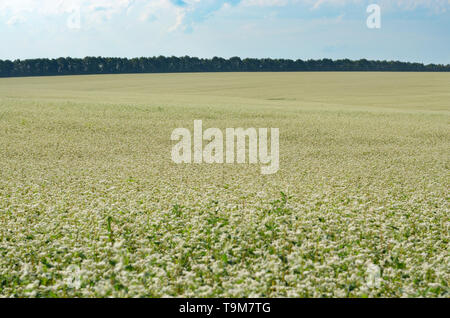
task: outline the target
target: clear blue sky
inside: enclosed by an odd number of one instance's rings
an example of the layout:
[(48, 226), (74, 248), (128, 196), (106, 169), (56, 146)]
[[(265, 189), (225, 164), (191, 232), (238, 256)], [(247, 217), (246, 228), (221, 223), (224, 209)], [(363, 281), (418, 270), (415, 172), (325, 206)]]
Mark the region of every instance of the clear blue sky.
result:
[[(0, 0), (0, 59), (13, 59), (17, 58), (107, 56), (130, 57), (164, 55), (209, 57), (220, 56), (291, 58), (322, 58), (381, 59), (450, 64), (450, 0), (288, 0), (230, 0), (226, 1), (204, 0)], [(366, 24), (368, 14), (365, 9), (373, 2), (381, 7), (381, 29), (369, 29)]]

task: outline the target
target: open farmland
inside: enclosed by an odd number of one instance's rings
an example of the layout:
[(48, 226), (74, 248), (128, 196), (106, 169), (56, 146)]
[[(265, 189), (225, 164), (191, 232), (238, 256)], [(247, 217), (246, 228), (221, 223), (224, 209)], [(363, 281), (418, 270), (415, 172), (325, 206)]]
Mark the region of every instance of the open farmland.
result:
[[(101, 297), (105, 296), (270, 297), (369, 297), (430, 296), (449, 297), (450, 266), (449, 245), (450, 73), (201, 73), (48, 77), (0, 79), (0, 296), (39, 297), (64, 296)], [(280, 169), (276, 174), (262, 175), (258, 164), (174, 164), (171, 159), (171, 131), (179, 127), (193, 128), (194, 119), (202, 119), (204, 127), (268, 127), (280, 128)]]

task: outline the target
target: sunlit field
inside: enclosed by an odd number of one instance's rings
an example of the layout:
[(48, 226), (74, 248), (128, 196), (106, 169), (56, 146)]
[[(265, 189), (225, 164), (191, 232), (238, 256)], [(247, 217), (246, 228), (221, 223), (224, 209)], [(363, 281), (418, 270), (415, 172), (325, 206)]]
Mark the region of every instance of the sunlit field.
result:
[[(450, 73), (210, 73), (206, 74), (161, 74), (12, 78), (0, 79), (0, 296), (7, 297), (178, 297), (449, 297), (450, 267), (449, 247)], [(259, 164), (174, 164), (171, 159), (171, 132), (178, 127), (193, 129), (194, 119), (202, 119), (204, 127), (280, 128), (280, 169), (275, 175), (261, 175)]]

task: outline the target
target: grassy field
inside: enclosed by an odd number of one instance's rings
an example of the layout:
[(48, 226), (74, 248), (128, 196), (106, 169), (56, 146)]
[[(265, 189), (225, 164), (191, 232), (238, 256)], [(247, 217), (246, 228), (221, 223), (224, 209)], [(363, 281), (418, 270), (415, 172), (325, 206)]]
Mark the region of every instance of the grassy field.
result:
[[(219, 73), (215, 74), (178, 74), (124, 75), (0, 79), (0, 296), (11, 297), (93, 296), (146, 297), (174, 296), (365, 297), (434, 296), (449, 297), (450, 266), (449, 245), (450, 74), (426, 73)], [(261, 175), (259, 165), (173, 164), (170, 154), (174, 143), (170, 139), (172, 130), (179, 127), (193, 128), (193, 119), (203, 119), (203, 127), (271, 127), (280, 128), (280, 171), (272, 175)]]

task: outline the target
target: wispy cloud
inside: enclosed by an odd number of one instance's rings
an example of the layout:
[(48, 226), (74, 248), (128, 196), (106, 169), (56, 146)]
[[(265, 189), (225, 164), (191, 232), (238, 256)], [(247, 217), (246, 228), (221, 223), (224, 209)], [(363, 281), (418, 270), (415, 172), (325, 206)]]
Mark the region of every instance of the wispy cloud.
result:
[[(0, 58), (10, 58), (42, 56), (74, 56), (97, 55), (137, 56), (151, 54), (213, 56), (264, 56), (303, 58), (329, 57), (334, 58), (358, 58), (395, 59), (450, 62), (450, 43), (447, 30), (450, 26), (450, 0), (0, 0), (0, 32), (9, 46), (0, 51)], [(370, 33), (366, 26), (366, 5), (376, 3), (381, 6), (384, 22), (382, 30)], [(67, 21), (79, 11), (80, 15), (81, 28), (70, 28)]]
[(15, 25), (20, 24), (25, 22), (26, 20), (25, 18), (19, 15), (14, 15), (8, 20), (6, 24), (12, 26), (10, 25)]
[[(231, 6), (238, 6), (242, 8), (255, 7), (273, 7), (302, 6), (310, 9), (317, 10), (326, 7), (333, 7), (357, 5), (362, 5), (374, 2), (374, 0), (246, 0), (116, 0), (9, 0), (0, 0), (0, 15), (6, 16), (10, 24), (22, 22), (29, 16), (49, 16), (69, 14), (76, 8), (80, 8), (85, 18), (85, 22), (91, 23), (99, 23), (110, 20), (116, 15), (122, 13), (126, 14), (133, 10), (140, 12), (140, 20), (143, 21), (160, 19), (172, 21), (169, 31), (181, 29), (184, 24), (192, 26), (203, 21), (218, 11)], [(434, 13), (441, 13), (450, 10), (450, 0), (378, 0), (377, 3), (388, 10), (414, 10), (420, 8), (428, 9)]]

